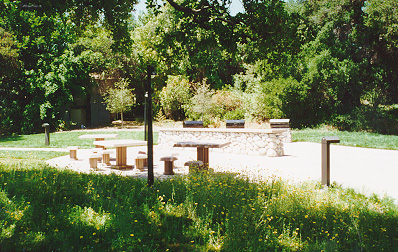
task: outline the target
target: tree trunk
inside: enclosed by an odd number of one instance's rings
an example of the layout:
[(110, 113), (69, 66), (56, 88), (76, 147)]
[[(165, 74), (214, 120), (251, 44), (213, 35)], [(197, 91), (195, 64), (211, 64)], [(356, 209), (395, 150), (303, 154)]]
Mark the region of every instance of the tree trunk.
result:
[(123, 110), (121, 113), (121, 124), (122, 122), (121, 126), (122, 124), (122, 130), (124, 125), (123, 116)]

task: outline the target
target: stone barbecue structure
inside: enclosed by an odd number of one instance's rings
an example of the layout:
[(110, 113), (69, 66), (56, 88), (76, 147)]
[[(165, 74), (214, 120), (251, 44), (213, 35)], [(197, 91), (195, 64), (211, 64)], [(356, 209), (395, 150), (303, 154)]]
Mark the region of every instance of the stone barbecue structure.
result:
[(176, 142), (185, 141), (203, 141), (216, 142), (218, 141), (231, 142), (231, 144), (223, 148), (211, 150), (217, 152), (235, 153), (240, 154), (259, 155), (271, 157), (284, 156), (284, 142), (290, 140), (286, 139), (286, 129), (264, 129), (232, 128), (172, 128), (170, 129), (163, 129), (159, 130), (159, 136), (158, 143), (163, 148), (173, 148), (173, 146)]

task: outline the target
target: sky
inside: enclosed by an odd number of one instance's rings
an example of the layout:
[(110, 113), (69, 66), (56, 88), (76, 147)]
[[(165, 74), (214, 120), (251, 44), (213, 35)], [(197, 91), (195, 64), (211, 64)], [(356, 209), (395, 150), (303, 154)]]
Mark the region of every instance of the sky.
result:
[[(243, 7), (241, 1), (239, 0), (232, 0), (231, 9), (231, 15), (233, 15), (233, 17), (236, 13), (241, 12), (243, 11)], [(135, 7), (137, 11), (137, 15), (138, 14), (141, 12), (145, 11), (145, 0), (139, 0), (139, 2)]]

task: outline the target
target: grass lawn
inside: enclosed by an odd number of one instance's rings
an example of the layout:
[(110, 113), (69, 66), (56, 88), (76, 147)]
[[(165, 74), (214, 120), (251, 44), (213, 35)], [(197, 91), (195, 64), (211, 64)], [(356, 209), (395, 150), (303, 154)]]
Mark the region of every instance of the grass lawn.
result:
[(351, 132), (334, 130), (325, 128), (313, 129), (307, 128), (309, 129), (292, 130), (292, 135), (293, 141), (317, 142), (320, 143), (322, 138), (326, 136), (335, 136), (339, 137), (341, 145), (359, 147), (372, 148), (385, 149), (398, 150), (398, 136), (394, 135), (384, 135), (375, 133), (363, 132)]
[[(364, 132), (350, 132), (327, 129), (328, 128), (319, 128), (317, 129), (308, 129), (292, 130), (292, 135), (293, 141), (321, 142), (322, 137), (329, 136), (338, 136), (340, 140), (340, 144), (348, 146), (372, 148), (387, 149), (398, 150), (398, 136), (390, 135), (386, 135)], [(24, 135), (5, 137), (0, 137), (0, 147), (35, 147), (37, 148), (52, 147), (64, 148), (68, 146), (78, 146), (81, 148), (90, 148), (94, 147), (92, 139), (79, 139), (78, 136), (85, 134), (97, 134), (104, 133), (103, 131), (66, 131), (64, 132), (50, 133), (50, 146), (45, 146), (45, 137), (44, 133), (40, 134)], [(118, 131), (108, 131), (105, 133), (113, 134), (119, 134), (118, 139), (131, 139), (144, 140), (144, 132), (130, 131)], [(157, 144), (158, 140), (158, 132), (154, 132), (154, 143)]]
[[(79, 135), (90, 134), (118, 134), (118, 138), (113, 139), (129, 139), (144, 140), (144, 132), (134, 131), (118, 131), (113, 131), (69, 131), (50, 133), (50, 146), (45, 145), (45, 133), (28, 135), (23, 135), (4, 137), (0, 137), (0, 147), (24, 147), (41, 148), (48, 147), (61, 148), (65, 148), (68, 146), (78, 146), (81, 148), (92, 148), (94, 147), (93, 143), (94, 139), (79, 139)], [(156, 145), (157, 141), (158, 133), (154, 131), (154, 142)]]
[(59, 152), (39, 151), (21, 151), (8, 150), (4, 151), (0, 151), (0, 160), (12, 160), (19, 161), (17, 160), (24, 161), (29, 160), (30, 162), (34, 161), (38, 161), (39, 162), (51, 159), (57, 157), (67, 155), (70, 153), (66, 152)]
[[(322, 190), (319, 183), (288, 184), (276, 178), (254, 183), (237, 174), (202, 172), (155, 182), (153, 188), (147, 188), (147, 180), (112, 175), (84, 174), (48, 167), (43, 161), (64, 153), (36, 151), (25, 152), (17, 151), (0, 151), (0, 251), (195, 251), (398, 251), (398, 207), (390, 198), (366, 197), (351, 190), (334, 185), (327, 190)], [(53, 133), (55, 143), (68, 140), (74, 143), (57, 146), (77, 145), (91, 147), (92, 140), (78, 140), (79, 132)], [(22, 136), (16, 139), (0, 140), (0, 145), (33, 147), (27, 144), (33, 140), (28, 136)], [(44, 142), (44, 134), (36, 139)], [(313, 137), (315, 141), (321, 134)]]

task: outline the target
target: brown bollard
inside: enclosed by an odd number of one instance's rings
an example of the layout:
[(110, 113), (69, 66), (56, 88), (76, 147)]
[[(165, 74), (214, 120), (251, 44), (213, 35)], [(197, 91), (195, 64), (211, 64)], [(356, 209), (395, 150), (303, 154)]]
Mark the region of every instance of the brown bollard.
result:
[(45, 128), (45, 144), (46, 146), (50, 145), (50, 124), (46, 123), (45, 123), (41, 126)]
[(339, 138), (334, 136), (329, 136), (331, 137), (323, 137), (322, 140), (322, 167), (321, 182), (323, 186), (330, 186), (330, 144), (333, 143), (338, 143), (340, 142)]

